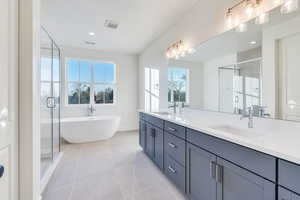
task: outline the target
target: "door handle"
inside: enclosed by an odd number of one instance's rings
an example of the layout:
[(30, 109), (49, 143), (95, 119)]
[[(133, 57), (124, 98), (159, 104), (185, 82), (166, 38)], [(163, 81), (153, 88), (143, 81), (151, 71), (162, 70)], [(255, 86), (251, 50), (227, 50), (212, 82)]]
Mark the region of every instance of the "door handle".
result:
[(211, 161), (210, 164), (210, 174), (211, 178), (216, 179), (216, 167), (217, 165), (215, 161)]
[(4, 172), (5, 170), (3, 165), (0, 165), (0, 178), (2, 178), (4, 174)]
[(223, 166), (217, 164), (216, 167), (216, 179), (217, 183), (222, 183), (223, 181)]
[(177, 146), (176, 145), (172, 143), (168, 143), (168, 145), (172, 148), (176, 148)]
[(169, 171), (173, 173), (176, 173), (176, 170), (170, 166), (168, 166)]
[(55, 101), (54, 97), (47, 97), (47, 108), (55, 108)]
[(174, 132), (176, 131), (176, 129), (169, 127), (168, 126), (168, 130)]

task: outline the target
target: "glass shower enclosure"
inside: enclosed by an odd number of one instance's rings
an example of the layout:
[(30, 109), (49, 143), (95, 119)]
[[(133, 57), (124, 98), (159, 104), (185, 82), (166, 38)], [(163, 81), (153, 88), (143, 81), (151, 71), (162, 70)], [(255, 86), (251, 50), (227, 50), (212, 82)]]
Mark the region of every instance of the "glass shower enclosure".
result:
[(55, 160), (58, 156), (60, 151), (60, 92), (61, 74), (60, 75), (61, 68), (61, 53), (60, 49), (45, 29), (42, 26), (41, 31), (41, 42), (40, 73), (41, 73), (40, 86), (41, 91), (40, 92), (41, 96), (40, 103), (40, 117), (41, 125), (40, 123), (41, 155), (41, 177), (42, 179), (53, 164)]

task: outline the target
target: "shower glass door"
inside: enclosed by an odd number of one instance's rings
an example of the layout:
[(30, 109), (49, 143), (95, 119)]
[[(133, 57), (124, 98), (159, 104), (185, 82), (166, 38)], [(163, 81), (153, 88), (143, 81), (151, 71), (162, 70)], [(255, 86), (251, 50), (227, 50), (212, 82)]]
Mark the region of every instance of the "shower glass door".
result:
[(60, 50), (48, 34), (43, 28), (41, 31), (41, 60), (40, 64), (41, 78), (41, 95), (40, 114), (41, 128), (40, 132), (41, 144), (41, 177), (43, 177), (49, 168), (52, 164), (60, 150)]

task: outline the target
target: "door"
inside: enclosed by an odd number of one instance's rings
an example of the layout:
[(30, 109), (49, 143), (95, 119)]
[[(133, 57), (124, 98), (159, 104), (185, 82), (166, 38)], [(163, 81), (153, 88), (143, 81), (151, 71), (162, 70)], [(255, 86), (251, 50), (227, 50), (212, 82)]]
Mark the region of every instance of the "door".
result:
[(163, 131), (160, 129), (156, 127), (154, 127), (154, 161), (160, 169), (163, 169)]
[(300, 45), (299, 47), (300, 41), (300, 33), (296, 34), (293, 34), (287, 37), (280, 40), (279, 43), (279, 103), (279, 115), (280, 119), (300, 121), (300, 93), (298, 87), (300, 83), (299, 75), (300, 71), (299, 65), (300, 65), (299, 57)]
[(216, 156), (195, 146), (191, 144), (187, 144), (187, 161), (186, 166), (187, 166), (186, 170), (187, 176), (187, 194), (191, 200), (216, 200), (216, 190), (217, 184), (215, 180), (216, 174), (215, 175), (216, 161)]
[(281, 187), (279, 187), (278, 192), (278, 200), (300, 200), (300, 196)]
[(217, 200), (260, 200), (275, 200), (275, 184), (264, 179), (246, 170), (239, 167), (220, 158), (217, 158), (216, 179), (218, 183), (217, 188)]
[(17, 38), (15, 37), (16, 33), (14, 30), (16, 24), (14, 16), (17, 14), (16, 1), (12, 0), (0, 0), (0, 11), (1, 15), (0, 20), (0, 61), (0, 97), (0, 200), (9, 200), (16, 199), (18, 194), (16, 184), (17, 177), (16, 176), (17, 166), (15, 161), (17, 160), (16, 151), (16, 136), (15, 132), (16, 128), (15, 111), (17, 102), (15, 93), (17, 92), (15, 71), (17, 67), (16, 66), (16, 50), (14, 45), (16, 45)]
[(148, 156), (152, 159), (154, 158), (154, 138), (155, 130), (151, 124), (147, 123), (146, 130), (147, 130), (146, 133), (146, 152)]
[(145, 152), (146, 148), (146, 130), (147, 132), (146, 128), (147, 130), (146, 123), (144, 121), (140, 121), (139, 137), (139, 141), (140, 145)]
[(40, 108), (41, 126), (41, 177), (43, 178), (49, 168), (50, 167), (60, 151), (60, 79), (60, 50), (45, 30), (42, 27), (41, 32), (41, 61), (40, 65), (41, 71), (41, 102)]

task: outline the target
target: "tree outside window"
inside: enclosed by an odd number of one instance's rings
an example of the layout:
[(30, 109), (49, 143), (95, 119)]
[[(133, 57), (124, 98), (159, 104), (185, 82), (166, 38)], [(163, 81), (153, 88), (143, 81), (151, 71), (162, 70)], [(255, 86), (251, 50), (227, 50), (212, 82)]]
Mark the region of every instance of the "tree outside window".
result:
[(173, 68), (169, 68), (168, 71), (168, 102), (181, 102), (188, 103), (188, 70), (186, 69)]

